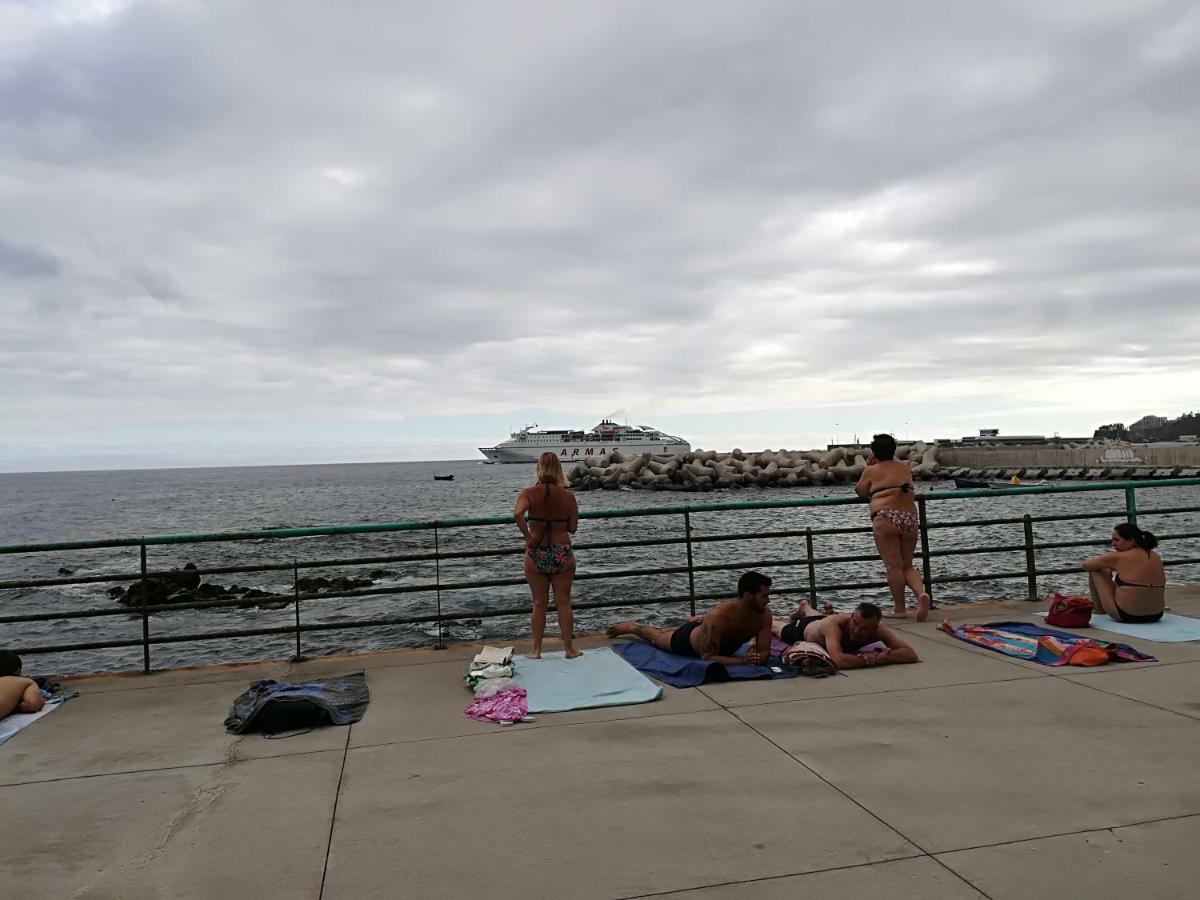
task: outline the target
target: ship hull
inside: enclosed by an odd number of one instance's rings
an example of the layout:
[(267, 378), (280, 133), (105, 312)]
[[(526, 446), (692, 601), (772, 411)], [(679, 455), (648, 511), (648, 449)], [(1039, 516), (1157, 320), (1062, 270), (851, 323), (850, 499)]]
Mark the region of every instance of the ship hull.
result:
[(480, 448), (480, 452), (489, 460), (498, 463), (535, 463), (543, 452), (554, 452), (564, 464), (607, 456), (617, 450), (624, 456), (629, 456), (650, 453), (656, 455), (672, 455), (690, 452), (691, 448), (689, 443), (665, 441), (658, 442), (630, 441), (609, 442), (590, 441), (585, 444), (576, 443), (568, 444), (560, 443), (499, 445), (491, 448)]

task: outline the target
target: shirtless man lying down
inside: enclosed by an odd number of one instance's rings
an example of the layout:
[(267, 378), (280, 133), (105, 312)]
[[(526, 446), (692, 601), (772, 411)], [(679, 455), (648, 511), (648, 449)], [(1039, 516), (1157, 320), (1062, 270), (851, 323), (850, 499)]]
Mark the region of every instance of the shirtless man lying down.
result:
[[(872, 603), (860, 603), (852, 613), (830, 614), (819, 614), (805, 601), (789, 618), (772, 620), (772, 632), (789, 644), (803, 640), (822, 646), (840, 669), (849, 669), (918, 662), (916, 651), (893, 631), (882, 623), (880, 608)], [(859, 654), (859, 648), (881, 641), (887, 649)]]
[[(659, 628), (630, 621), (617, 623), (608, 629), (608, 637), (634, 635), (661, 649), (680, 655), (731, 665), (742, 664), (765, 664), (770, 655), (772, 620), (769, 607), (771, 578), (758, 572), (749, 572), (742, 575), (737, 583), (738, 597), (718, 604), (703, 616), (693, 616), (677, 629)], [(732, 655), (744, 644), (752, 639), (756, 641), (743, 658)]]

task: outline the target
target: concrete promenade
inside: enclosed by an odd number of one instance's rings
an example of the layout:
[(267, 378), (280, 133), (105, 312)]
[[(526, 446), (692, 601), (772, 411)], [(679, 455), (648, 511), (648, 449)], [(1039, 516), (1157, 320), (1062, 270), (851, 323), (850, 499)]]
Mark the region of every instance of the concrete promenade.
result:
[[(1132, 643), (1161, 659), (1156, 663), (1049, 669), (971, 647), (937, 631), (931, 622), (900, 625), (925, 661), (830, 679), (726, 684), (666, 692), (658, 703), (537, 717), (537, 722), (506, 728), (473, 722), (461, 714), (471, 697), (459, 678), (474, 647), (400, 651), (359, 657), (77, 680), (81, 695), (0, 747), (0, 893), (11, 898), (327, 898), (704, 898), (887, 897), (891, 900), (1074, 898), (1195, 898), (1200, 890), (1200, 643)], [(363, 722), (280, 740), (226, 735), (222, 723), (232, 700), (252, 678), (313, 676), (366, 669), (373, 699)], [(952, 609), (949, 618), (972, 622), (1030, 617), (1027, 603)], [(1180, 589), (1168, 601), (1176, 613), (1200, 616), (1200, 589)]]

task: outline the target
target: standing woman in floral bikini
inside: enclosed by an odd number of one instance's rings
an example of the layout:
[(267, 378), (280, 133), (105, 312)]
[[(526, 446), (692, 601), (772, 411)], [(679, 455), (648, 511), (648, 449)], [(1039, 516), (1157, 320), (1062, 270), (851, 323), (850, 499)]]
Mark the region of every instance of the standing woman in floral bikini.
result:
[(907, 618), (904, 590), (907, 585), (918, 598), (916, 621), (924, 621), (929, 614), (930, 598), (913, 563), (919, 528), (919, 517), (913, 493), (914, 487), (910, 469), (906, 463), (895, 459), (896, 441), (890, 434), (876, 434), (872, 441), (866, 467), (855, 488), (858, 495), (869, 500), (874, 540), (886, 570), (887, 581), (893, 603), (893, 610), (882, 613), (887, 618)]
[(533, 602), (532, 617), (533, 647), (527, 658), (540, 659), (550, 590), (553, 586), (559, 624), (566, 658), (577, 658), (581, 652), (573, 648), (573, 619), (571, 607), (571, 591), (576, 565), (571, 545), (571, 536), (578, 527), (578, 507), (575, 496), (568, 489), (559, 459), (553, 452), (545, 452), (539, 458), (536, 471), (538, 483), (523, 490), (518, 497), (514, 514), (518, 526), (525, 538), (524, 573), (530, 588)]

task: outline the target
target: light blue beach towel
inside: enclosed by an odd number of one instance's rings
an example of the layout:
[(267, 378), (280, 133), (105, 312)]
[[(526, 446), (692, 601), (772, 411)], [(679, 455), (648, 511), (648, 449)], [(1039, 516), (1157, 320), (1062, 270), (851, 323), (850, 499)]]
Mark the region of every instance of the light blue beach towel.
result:
[(59, 708), (67, 697), (58, 697), (47, 702), (40, 711), (33, 713), (14, 713), (0, 720), (0, 745), (4, 743), (20, 731), (37, 720)]
[(545, 653), (539, 661), (514, 656), (514, 682), (527, 691), (528, 713), (544, 713), (651, 702), (661, 696), (663, 690), (606, 647), (583, 651), (582, 657), (567, 660), (562, 652)]
[[(1103, 613), (1093, 614), (1090, 626), (1092, 628), (1155, 642), (1180, 642), (1200, 640), (1200, 619), (1165, 613), (1160, 621), (1152, 623), (1125, 623), (1114, 620)], [(1047, 616), (1047, 611), (1039, 611), (1035, 614), (1042, 617)]]

